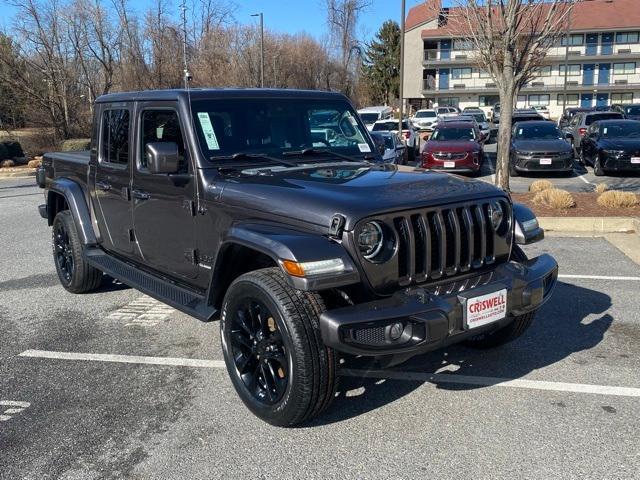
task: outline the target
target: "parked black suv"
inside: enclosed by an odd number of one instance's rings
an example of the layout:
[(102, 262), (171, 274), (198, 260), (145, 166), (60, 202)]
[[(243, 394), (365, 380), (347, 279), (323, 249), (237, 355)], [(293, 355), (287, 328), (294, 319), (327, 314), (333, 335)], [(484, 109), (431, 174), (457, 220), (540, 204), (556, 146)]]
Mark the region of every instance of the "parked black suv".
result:
[(96, 100), (91, 152), (46, 154), (37, 177), (47, 200), (39, 211), (53, 228), (53, 256), (61, 284), (73, 294), (96, 290), (101, 285), (103, 272), (203, 321), (220, 318), (222, 349), (232, 383), (246, 406), (259, 417), (275, 425), (294, 426), (322, 412), (335, 398), (341, 357), (350, 354), (376, 357), (389, 366), (417, 354), (462, 341), (479, 348), (499, 345), (520, 336), (531, 323), (535, 311), (549, 298), (557, 277), (557, 263), (547, 254), (529, 260), (518, 245), (540, 240), (544, 235), (531, 211), (512, 202), (506, 193), (486, 183), (441, 173), (399, 170), (397, 166), (383, 164), (367, 131), (347, 98), (336, 93), (284, 90), (199, 90), (193, 89), (110, 94)]
[(640, 172), (640, 121), (634, 120), (601, 120), (593, 123), (588, 127), (586, 135), (581, 139), (580, 162), (583, 165), (589, 164), (593, 165), (595, 175), (602, 176), (608, 171), (617, 171)]

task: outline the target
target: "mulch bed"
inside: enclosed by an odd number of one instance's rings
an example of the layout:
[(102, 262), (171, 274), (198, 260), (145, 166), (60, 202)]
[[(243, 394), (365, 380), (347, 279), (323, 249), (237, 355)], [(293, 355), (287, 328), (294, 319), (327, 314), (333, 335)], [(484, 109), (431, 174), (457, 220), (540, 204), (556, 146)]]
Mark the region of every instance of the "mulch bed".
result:
[(514, 202), (524, 203), (535, 212), (537, 216), (542, 217), (640, 217), (640, 206), (629, 208), (607, 208), (599, 206), (596, 200), (598, 195), (593, 192), (584, 192), (580, 193), (572, 193), (576, 206), (566, 210), (558, 210), (541, 205), (537, 205), (532, 202), (534, 193), (512, 193), (511, 195)]

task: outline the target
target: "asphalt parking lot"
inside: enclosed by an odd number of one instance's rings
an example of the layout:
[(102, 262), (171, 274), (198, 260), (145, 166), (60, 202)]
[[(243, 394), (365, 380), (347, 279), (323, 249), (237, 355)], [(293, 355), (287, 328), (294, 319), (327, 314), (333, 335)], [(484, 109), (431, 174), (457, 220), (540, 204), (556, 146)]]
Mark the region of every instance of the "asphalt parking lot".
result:
[[(285, 430), (266, 425), (248, 413), (234, 392), (222, 363), (217, 323), (201, 323), (113, 282), (105, 281), (100, 292), (77, 297), (60, 288), (50, 254), (50, 231), (36, 211), (43, 196), (30, 179), (0, 180), (0, 479), (188, 478), (640, 478), (640, 295), (640, 267), (602, 238), (550, 238), (526, 249), (529, 255), (547, 251), (557, 258), (562, 276), (553, 298), (543, 307), (529, 331), (517, 341), (494, 350), (479, 351), (459, 346), (421, 356), (393, 370), (382, 371), (364, 363), (348, 359), (338, 398), (324, 416), (301, 428)], [(570, 178), (571, 184), (589, 186), (578, 178)]]

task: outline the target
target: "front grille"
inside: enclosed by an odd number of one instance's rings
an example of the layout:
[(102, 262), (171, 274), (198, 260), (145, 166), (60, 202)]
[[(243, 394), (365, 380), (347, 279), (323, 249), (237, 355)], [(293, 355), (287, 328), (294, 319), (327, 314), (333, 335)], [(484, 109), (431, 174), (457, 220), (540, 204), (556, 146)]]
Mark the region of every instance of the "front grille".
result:
[(375, 327), (359, 329), (354, 330), (353, 333), (354, 340), (358, 343), (369, 345), (383, 345), (387, 343), (385, 333), (385, 329), (384, 325), (379, 327)]
[(467, 157), (467, 153), (465, 152), (458, 153), (438, 152), (434, 152), (432, 155), (434, 159), (442, 161), (455, 160), (459, 160), (463, 159)]
[(489, 219), (487, 203), (457, 206), (435, 210), (408, 213), (392, 218), (398, 240), (398, 282), (401, 286), (449, 277), (483, 268), (494, 263), (496, 259), (495, 244), (494, 240), (496, 235)]

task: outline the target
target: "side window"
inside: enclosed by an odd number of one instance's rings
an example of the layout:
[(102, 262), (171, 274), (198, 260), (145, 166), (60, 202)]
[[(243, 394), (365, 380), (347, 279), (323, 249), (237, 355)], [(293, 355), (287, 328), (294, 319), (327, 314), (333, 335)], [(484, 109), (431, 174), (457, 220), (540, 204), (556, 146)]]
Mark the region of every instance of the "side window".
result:
[(169, 109), (150, 109), (142, 111), (141, 118), (141, 132), (142, 140), (141, 145), (142, 151), (140, 155), (140, 167), (144, 169), (147, 168), (146, 146), (150, 143), (171, 142), (177, 144), (179, 156), (179, 173), (184, 173), (188, 172), (188, 166), (185, 157), (185, 147), (177, 112)]
[(101, 148), (101, 161), (119, 165), (127, 165), (129, 160), (129, 111), (122, 109), (114, 110), (104, 110), (102, 121)]

